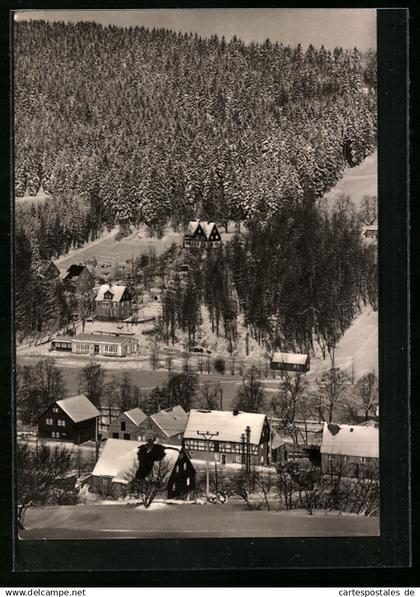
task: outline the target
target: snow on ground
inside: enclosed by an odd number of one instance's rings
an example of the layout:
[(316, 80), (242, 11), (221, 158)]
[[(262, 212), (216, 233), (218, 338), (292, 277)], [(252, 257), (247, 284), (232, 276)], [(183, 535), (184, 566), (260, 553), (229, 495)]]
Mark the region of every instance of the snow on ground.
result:
[(105, 535), (121, 537), (121, 532), (130, 537), (224, 537), (332, 536), (379, 535), (379, 519), (374, 517), (358, 516), (343, 514), (318, 512), (312, 516), (300, 511), (296, 512), (272, 511), (244, 511), (243, 505), (227, 503), (221, 505), (199, 504), (192, 506), (184, 504), (147, 511), (131, 507), (109, 506), (104, 505), (33, 507), (29, 508), (25, 518), (25, 526), (29, 529), (20, 533), (21, 538), (85, 538), (104, 537)]
[(342, 194), (348, 195), (358, 208), (359, 207), (364, 195), (372, 195), (377, 196), (377, 153), (376, 151), (369, 156), (359, 165), (354, 168), (346, 170), (342, 179), (338, 182), (336, 186), (325, 195), (325, 199), (330, 207), (333, 205), (337, 197)]

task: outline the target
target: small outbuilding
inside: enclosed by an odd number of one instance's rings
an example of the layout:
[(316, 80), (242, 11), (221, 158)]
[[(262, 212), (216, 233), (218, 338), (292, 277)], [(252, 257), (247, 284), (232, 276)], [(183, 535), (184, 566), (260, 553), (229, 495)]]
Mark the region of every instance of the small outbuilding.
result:
[(272, 370), (290, 372), (305, 373), (310, 370), (310, 358), (308, 354), (284, 352), (275, 352), (272, 357), (270, 366)]
[(38, 418), (38, 434), (40, 438), (57, 439), (63, 441), (70, 441), (77, 444), (80, 444), (90, 440), (96, 441), (98, 434), (98, 422), (101, 415), (99, 411), (89, 399), (84, 394), (80, 394), (57, 401), (50, 405)]
[(362, 232), (363, 236), (367, 239), (372, 239), (377, 240), (378, 236), (378, 228), (377, 224), (371, 224), (373, 225), (368, 225), (363, 228)]

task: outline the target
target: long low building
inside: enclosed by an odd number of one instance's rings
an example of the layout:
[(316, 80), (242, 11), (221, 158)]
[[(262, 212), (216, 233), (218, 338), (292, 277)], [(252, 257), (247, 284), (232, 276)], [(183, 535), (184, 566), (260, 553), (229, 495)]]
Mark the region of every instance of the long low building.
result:
[(52, 340), (50, 350), (67, 351), (76, 354), (81, 354), (107, 356), (124, 357), (138, 352), (138, 339), (132, 334), (118, 334), (98, 333), (81, 333), (74, 337), (58, 337)]

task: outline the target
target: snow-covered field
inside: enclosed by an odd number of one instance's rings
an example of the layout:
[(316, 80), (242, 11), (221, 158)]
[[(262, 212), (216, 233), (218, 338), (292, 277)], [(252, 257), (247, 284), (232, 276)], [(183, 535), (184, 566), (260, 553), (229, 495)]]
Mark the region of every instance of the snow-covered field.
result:
[(282, 537), (351, 536), (374, 536), (379, 534), (379, 518), (333, 513), (326, 515), (323, 511), (310, 516), (302, 511), (293, 512), (271, 511), (244, 511), (242, 505), (234, 505), (229, 503), (224, 505), (192, 504), (167, 505), (146, 511), (132, 506), (113, 505), (61, 506), (30, 508), (25, 518), (26, 530), (20, 533), (21, 538), (54, 538), (58, 539), (75, 538), (103, 538), (107, 536), (117, 538), (164, 537)]
[(377, 186), (377, 152), (375, 151), (369, 156), (358, 166), (354, 168), (346, 170), (342, 178), (329, 193), (326, 194), (325, 198), (330, 206), (332, 206), (337, 197), (342, 194), (349, 195), (351, 199), (358, 208), (364, 196), (369, 195), (377, 196), (378, 189)]

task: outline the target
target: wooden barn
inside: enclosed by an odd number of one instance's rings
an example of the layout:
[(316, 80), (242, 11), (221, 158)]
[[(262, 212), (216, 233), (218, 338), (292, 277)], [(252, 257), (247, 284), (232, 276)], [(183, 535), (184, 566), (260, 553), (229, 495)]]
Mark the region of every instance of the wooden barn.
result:
[(135, 439), (134, 433), (137, 429), (148, 417), (140, 408), (134, 408), (124, 412), (111, 422), (108, 428), (108, 437), (118, 439), (130, 440)]
[(126, 286), (121, 286), (104, 284), (99, 287), (95, 300), (95, 318), (99, 320), (114, 321), (120, 321), (128, 317), (132, 314), (132, 304), (129, 292)]
[[(110, 494), (116, 497), (129, 493), (131, 483), (138, 475), (139, 470), (145, 463), (141, 461), (147, 457), (147, 448), (145, 443), (110, 438), (106, 442), (90, 478), (88, 480), (89, 487), (92, 492), (104, 494)], [(163, 451), (162, 466), (164, 470), (164, 481), (161, 495), (169, 499), (188, 499), (195, 488), (195, 470), (185, 450), (181, 447), (170, 446), (163, 444), (156, 444), (157, 451)], [(149, 475), (145, 474), (146, 481)]]
[(88, 293), (92, 291), (95, 283), (94, 277), (86, 266), (79, 264), (80, 265), (73, 264), (68, 269), (63, 281), (64, 288), (68, 291), (80, 294)]
[(157, 441), (170, 445), (181, 445), (183, 438), (188, 416), (184, 409), (179, 405), (166, 409), (164, 409), (146, 418), (132, 433), (132, 439), (136, 439), (139, 441), (145, 441), (150, 434), (154, 436)]
[(80, 444), (90, 440), (96, 441), (98, 432), (98, 422), (100, 415), (99, 411), (85, 395), (82, 394), (57, 401), (50, 405), (38, 418), (38, 434), (40, 438), (57, 439), (63, 441), (70, 441), (77, 444)]
[(293, 353), (287, 352), (275, 352), (272, 357), (270, 366), (272, 370), (279, 371), (288, 372), (307, 373), (310, 369), (310, 358), (308, 354)]
[(379, 463), (379, 429), (376, 427), (356, 425), (347, 425), (328, 423), (324, 423), (324, 427), (320, 452), (321, 452), (321, 460), (322, 472), (325, 474), (338, 473), (350, 477), (360, 477), (367, 471), (377, 468)]
[(138, 341), (133, 334), (118, 333), (114, 334), (98, 332), (92, 334), (88, 333), (80, 333), (72, 339), (72, 352), (76, 354), (99, 355), (101, 356), (124, 357), (138, 352)]
[(270, 428), (267, 418), (264, 414), (248, 413), (237, 411), (223, 411), (191, 409), (184, 434), (184, 446), (191, 458), (199, 460), (207, 460), (207, 442), (200, 432), (210, 433), (214, 436), (209, 441), (209, 456), (211, 460), (222, 464), (233, 463), (244, 464), (248, 455), (252, 464), (261, 465), (269, 464), (270, 454)]
[(186, 233), (184, 236), (184, 248), (210, 248), (215, 247), (221, 244), (221, 236), (219, 230), (214, 222), (210, 222), (190, 221)]

